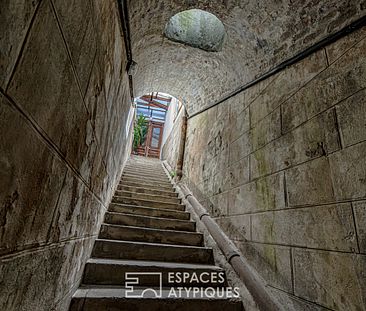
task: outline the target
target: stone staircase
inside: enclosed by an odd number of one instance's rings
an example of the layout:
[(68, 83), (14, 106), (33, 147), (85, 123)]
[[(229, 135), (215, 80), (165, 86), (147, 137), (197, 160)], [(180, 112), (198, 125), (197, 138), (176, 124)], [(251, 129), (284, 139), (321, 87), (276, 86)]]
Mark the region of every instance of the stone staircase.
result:
[[(193, 310), (232, 311), (243, 310), (240, 299), (232, 298), (227, 288), (226, 276), (222, 269), (214, 265), (213, 250), (203, 246), (203, 234), (196, 232), (195, 224), (190, 217), (164, 170), (159, 160), (140, 157), (131, 157), (125, 168), (121, 181), (107, 213), (98, 238), (95, 243), (91, 257), (88, 261), (85, 268), (82, 284), (73, 297), (70, 307), (70, 311), (132, 310), (136, 311)], [(137, 273), (138, 280), (133, 292), (128, 292), (125, 273)], [(208, 290), (207, 294), (193, 294), (193, 290)], [(183, 287), (192, 288), (189, 293)]]

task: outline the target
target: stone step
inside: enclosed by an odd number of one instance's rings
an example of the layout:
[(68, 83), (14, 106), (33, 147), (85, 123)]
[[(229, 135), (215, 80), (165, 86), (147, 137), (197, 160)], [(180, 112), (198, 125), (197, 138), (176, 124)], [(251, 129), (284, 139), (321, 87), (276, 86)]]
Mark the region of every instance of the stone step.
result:
[(168, 191), (174, 191), (174, 186), (170, 184), (171, 185), (159, 185), (155, 183), (136, 181), (131, 181), (125, 180), (123, 181), (121, 180), (118, 186), (117, 190), (119, 190), (123, 188), (121, 187), (128, 186), (137, 187), (141, 187), (147, 189), (155, 190)]
[(124, 171), (122, 175), (122, 176), (133, 177), (141, 179), (154, 180), (169, 181), (169, 177), (165, 174), (164, 175), (148, 173), (148, 172), (135, 173), (129, 172)]
[(166, 182), (169, 182), (169, 179), (167, 175), (158, 175), (144, 174), (140, 174), (132, 173), (134, 174), (123, 172), (122, 176), (124, 177), (137, 178), (141, 179), (154, 180)]
[(202, 233), (193, 232), (150, 228), (134, 226), (104, 224), (103, 224), (100, 231), (99, 236), (100, 239), (122, 240), (127, 241), (133, 241), (154, 243), (158, 243), (179, 245), (183, 245), (202, 246), (203, 238)]
[(141, 177), (133, 175), (126, 175), (124, 174), (121, 179), (121, 182), (125, 181), (144, 182), (157, 184), (162, 185), (171, 185), (171, 183), (168, 178), (161, 179), (157, 179), (151, 178), (148, 176), (141, 176)]
[(177, 193), (173, 191), (165, 191), (152, 189), (140, 187), (128, 186), (125, 186), (121, 187), (121, 190), (117, 190), (116, 193), (119, 196), (122, 191), (125, 191), (137, 193), (149, 194), (160, 195), (168, 197), (178, 197), (178, 193)]
[(161, 174), (165, 174), (165, 170), (161, 167), (138, 167), (134, 166), (136, 167), (127, 167), (123, 170), (125, 171), (129, 171), (134, 173), (137, 172), (144, 172)]
[(100, 258), (135, 260), (164, 261), (167, 262), (193, 263), (200, 264), (213, 264), (213, 254), (212, 249), (203, 247), (189, 246), (174, 245), (154, 243), (137, 242), (97, 239), (95, 242), (91, 257)]
[(162, 166), (160, 165), (156, 166), (156, 165), (149, 166), (151, 165), (126, 165), (124, 169), (124, 170), (141, 171), (147, 171), (160, 172), (164, 172), (164, 170)]
[[(143, 296), (143, 298), (130, 298), (126, 292), (126, 288), (113, 286), (105, 286), (100, 285), (96, 286), (87, 286), (78, 289), (71, 300), (70, 311), (125, 311), (129, 310), (138, 311), (224, 311), (243, 311), (242, 302), (238, 299), (221, 298), (220, 296), (211, 297), (193, 298), (185, 296), (177, 298), (171, 294), (171, 289), (163, 288), (162, 291), (153, 293), (150, 288), (147, 292), (145, 288), (140, 288), (134, 289), (134, 294), (138, 296)], [(161, 292), (161, 297), (157, 299), (156, 295)], [(230, 295), (229, 291), (226, 296)], [(220, 293), (223, 290), (219, 289)]]
[(174, 219), (163, 218), (133, 215), (124, 214), (120, 213), (108, 212), (105, 214), (105, 218), (104, 222), (108, 224), (122, 225), (129, 226), (151, 228), (160, 229), (164, 229), (195, 232), (195, 222), (191, 221)]
[(148, 165), (152, 166), (154, 165), (161, 166), (161, 162), (159, 159), (153, 158), (143, 157), (139, 156), (135, 158), (130, 158), (127, 164), (134, 165)]
[(165, 218), (185, 220), (190, 220), (190, 213), (183, 211), (179, 211), (166, 209), (152, 208), (147, 207), (115, 203), (111, 203), (109, 207), (109, 212), (114, 212), (126, 214), (131, 214), (135, 215), (148, 216), (161, 218)]
[(179, 204), (181, 203), (181, 199), (174, 197), (160, 195), (150, 194), (139, 193), (124, 191), (120, 191), (117, 193), (115, 193), (114, 197), (117, 198), (126, 197), (136, 199), (140, 199), (152, 201), (156, 201), (168, 203), (175, 203)]
[[(92, 258), (87, 261), (83, 280), (83, 284), (106, 285), (119, 285), (124, 286), (126, 281), (126, 273), (143, 272), (147, 274), (140, 274), (139, 279), (138, 286), (155, 287), (159, 286), (160, 277), (152, 273), (161, 273), (161, 282), (162, 286), (177, 287), (177, 286), (198, 287), (220, 287), (227, 286), (226, 275), (222, 268), (212, 265), (185, 264), (164, 262), (122, 260), (106, 259)], [(177, 276), (182, 276), (181, 280), (176, 279)]]
[(158, 170), (146, 170), (130, 169), (126, 169), (122, 172), (129, 175), (150, 176), (154, 176), (167, 178), (167, 174), (162, 170), (156, 171)]
[(183, 204), (173, 203), (169, 203), (157, 201), (140, 199), (135, 198), (121, 197), (113, 197), (112, 202), (113, 203), (119, 203), (133, 205), (150, 207), (154, 207), (164, 209), (178, 210), (183, 211), (185, 210), (185, 206)]

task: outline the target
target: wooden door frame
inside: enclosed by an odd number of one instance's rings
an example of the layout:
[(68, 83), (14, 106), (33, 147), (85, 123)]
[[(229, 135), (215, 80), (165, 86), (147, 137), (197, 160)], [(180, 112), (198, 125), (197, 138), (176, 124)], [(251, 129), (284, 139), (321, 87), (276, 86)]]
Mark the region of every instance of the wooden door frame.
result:
[[(162, 140), (163, 136), (163, 132), (165, 123), (153, 121), (149, 121), (148, 127), (148, 131), (147, 136), (145, 142), (145, 156), (150, 157), (148, 156), (156, 157), (160, 158)], [(156, 128), (160, 128), (160, 132), (158, 146), (157, 148), (151, 148), (151, 146), (153, 135), (153, 129)]]

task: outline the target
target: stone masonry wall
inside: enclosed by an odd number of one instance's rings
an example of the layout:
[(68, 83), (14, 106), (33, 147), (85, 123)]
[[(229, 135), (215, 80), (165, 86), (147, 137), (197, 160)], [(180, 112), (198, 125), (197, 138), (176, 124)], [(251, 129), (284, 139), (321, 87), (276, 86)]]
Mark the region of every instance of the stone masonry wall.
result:
[(89, 255), (100, 224), (130, 150), (131, 136), (125, 133), (125, 124), (130, 106), (125, 50), (115, 1), (109, 0), (71, 1), (55, 0), (38, 0), (32, 1), (6, 0), (1, 3), (0, 16), (1, 73), (0, 81), (0, 310), (34, 311), (67, 310), (69, 299), (81, 279), (84, 264)]
[(181, 110), (175, 121), (172, 129), (165, 143), (162, 147), (161, 152), (161, 158), (162, 160), (166, 160), (174, 171), (176, 172), (177, 168), (177, 165), (179, 157), (179, 149), (181, 140), (182, 130), (182, 125), (184, 114), (184, 109), (181, 109)]
[(272, 77), (239, 94), (223, 103), (189, 120), (184, 168), (185, 180), (226, 233), (236, 244), (251, 264), (268, 283), (286, 310), (366, 310), (366, 115), (366, 29), (364, 28), (343, 38)]

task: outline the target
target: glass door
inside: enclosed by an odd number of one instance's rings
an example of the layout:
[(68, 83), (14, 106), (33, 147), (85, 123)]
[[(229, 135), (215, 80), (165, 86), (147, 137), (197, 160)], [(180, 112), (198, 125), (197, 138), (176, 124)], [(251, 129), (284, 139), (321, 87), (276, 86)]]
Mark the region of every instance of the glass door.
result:
[(164, 124), (159, 123), (155, 122), (151, 122), (150, 126), (149, 127), (149, 133), (147, 141), (147, 156), (160, 158), (160, 151), (162, 139), (163, 129)]

